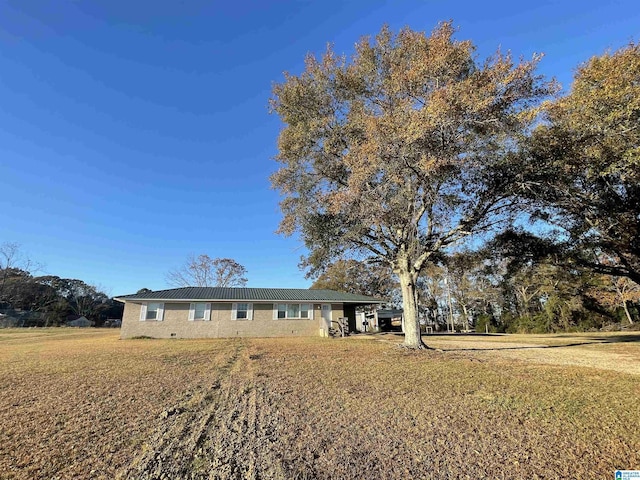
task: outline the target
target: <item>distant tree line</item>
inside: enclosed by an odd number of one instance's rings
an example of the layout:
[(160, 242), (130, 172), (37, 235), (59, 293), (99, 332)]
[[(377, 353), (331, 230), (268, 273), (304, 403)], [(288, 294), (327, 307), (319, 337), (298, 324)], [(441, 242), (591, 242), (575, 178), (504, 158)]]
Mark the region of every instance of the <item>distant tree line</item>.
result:
[[(517, 236), (518, 248), (514, 253), (514, 237), (506, 234), (481, 250), (473, 252), (459, 252), (443, 258), (423, 271), (417, 282), (416, 298), (419, 320), (423, 326), (432, 326), (438, 331), (471, 331), (497, 333), (543, 333), (598, 330), (603, 328), (640, 327), (640, 286), (627, 278), (598, 273), (585, 267), (570, 266), (572, 261), (548, 250), (526, 251), (522, 244), (523, 236)], [(329, 289), (389, 299), (389, 306), (402, 307), (399, 282), (390, 269), (380, 266), (373, 267), (357, 260), (338, 260), (316, 279), (311, 288), (318, 289)]]
[(78, 279), (69, 279), (51, 275), (38, 276), (34, 274), (40, 267), (32, 261), (26, 258), (16, 243), (2, 243), (0, 247), (0, 315), (0, 326), (39, 327), (64, 325), (71, 315), (83, 316), (98, 326), (104, 326), (107, 319), (122, 319), (123, 305), (114, 301), (97, 287)]

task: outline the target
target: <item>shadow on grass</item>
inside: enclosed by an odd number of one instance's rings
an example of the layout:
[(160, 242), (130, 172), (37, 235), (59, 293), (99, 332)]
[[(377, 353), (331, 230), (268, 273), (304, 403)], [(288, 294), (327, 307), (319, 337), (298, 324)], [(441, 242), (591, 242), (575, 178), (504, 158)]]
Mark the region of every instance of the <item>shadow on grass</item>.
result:
[[(603, 336), (595, 336), (584, 337), (585, 341), (554, 345), (532, 345), (513, 347), (472, 348), (456, 348), (450, 349), (444, 348), (443, 351), (488, 351), (511, 350), (536, 349), (541, 349), (564, 348), (591, 345), (618, 343), (640, 342), (640, 335), (633, 335)], [(486, 334), (482, 334), (481, 335), (486, 336)]]
[[(619, 335), (611, 336), (591, 335), (583, 337), (585, 341), (576, 342), (556, 345), (528, 345), (513, 347), (507, 346), (503, 347), (479, 348), (439, 348), (444, 352), (467, 351), (488, 351), (511, 350), (536, 349), (564, 348), (591, 345), (618, 343), (640, 343), (640, 334), (631, 334), (627, 335)], [(433, 334), (423, 335), (423, 338), (444, 337), (448, 338), (465, 337), (481, 337), (485, 338), (498, 337), (505, 337), (509, 334), (491, 333), (435, 333)], [(386, 332), (382, 334), (397, 336), (403, 338), (404, 334), (396, 332)], [(570, 334), (564, 334), (556, 336), (559, 340), (563, 337), (575, 337)]]

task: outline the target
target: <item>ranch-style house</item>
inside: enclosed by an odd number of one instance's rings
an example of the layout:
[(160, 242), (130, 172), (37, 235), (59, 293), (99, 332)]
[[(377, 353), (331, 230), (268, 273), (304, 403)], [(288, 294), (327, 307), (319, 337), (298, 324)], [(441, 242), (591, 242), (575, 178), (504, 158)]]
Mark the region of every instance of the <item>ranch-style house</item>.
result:
[(383, 299), (328, 290), (264, 288), (187, 287), (126, 295), (113, 298), (125, 304), (120, 338), (130, 338), (143, 336), (157, 338), (212, 338), (245, 337), (319, 336), (327, 336), (332, 323), (346, 317), (351, 330), (355, 329), (357, 307), (386, 303)]

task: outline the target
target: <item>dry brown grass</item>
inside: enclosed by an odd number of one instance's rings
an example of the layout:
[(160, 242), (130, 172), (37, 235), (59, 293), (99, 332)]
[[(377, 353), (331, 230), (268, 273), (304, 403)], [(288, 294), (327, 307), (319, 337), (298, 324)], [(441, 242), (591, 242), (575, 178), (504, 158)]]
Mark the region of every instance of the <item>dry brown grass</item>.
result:
[[(461, 337), (427, 338), (445, 351), (409, 352), (397, 347), (395, 337), (327, 339), (119, 340), (115, 331), (76, 330), (0, 331), (0, 479), (126, 478), (131, 479), (236, 478), (609, 478), (616, 468), (640, 468), (640, 391), (638, 375), (600, 368), (541, 363), (549, 352), (568, 350), (576, 358), (584, 349), (611, 354), (637, 353), (637, 342), (616, 343), (622, 350), (608, 351), (609, 344), (515, 350), (470, 350), (483, 345)], [(565, 340), (551, 336), (534, 342), (512, 337), (489, 340), (500, 345), (552, 345)], [(535, 351), (539, 358), (513, 358), (512, 352)]]
[(539, 363), (580, 366), (611, 370), (640, 375), (640, 332), (614, 332), (610, 333), (579, 333), (548, 335), (506, 335), (502, 334), (484, 335), (435, 335), (424, 337), (430, 345), (448, 352), (459, 351), (468, 353), (473, 352), (481, 358), (504, 357)]

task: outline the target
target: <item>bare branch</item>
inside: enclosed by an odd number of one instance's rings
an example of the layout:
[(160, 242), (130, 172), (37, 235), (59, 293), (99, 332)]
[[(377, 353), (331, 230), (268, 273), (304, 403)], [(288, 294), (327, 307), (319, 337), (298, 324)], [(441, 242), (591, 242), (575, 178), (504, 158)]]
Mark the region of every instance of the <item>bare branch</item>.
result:
[(246, 285), (247, 280), (244, 276), (247, 272), (246, 268), (230, 258), (212, 258), (205, 254), (202, 254), (197, 256), (191, 255), (187, 259), (186, 263), (177, 269), (168, 272), (166, 276), (167, 283), (176, 287), (186, 287), (190, 286), (207, 287), (217, 286), (220, 287), (242, 287)]

